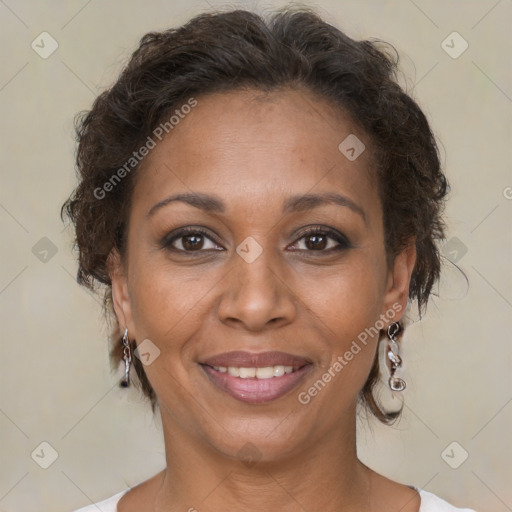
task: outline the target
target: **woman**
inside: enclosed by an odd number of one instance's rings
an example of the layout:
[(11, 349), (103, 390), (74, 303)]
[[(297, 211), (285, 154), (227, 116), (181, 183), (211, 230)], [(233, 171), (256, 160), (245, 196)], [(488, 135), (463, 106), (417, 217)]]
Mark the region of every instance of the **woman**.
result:
[[(458, 510), (432, 494), (386, 479), (359, 462), (356, 451), (356, 408), (361, 400), (382, 422), (390, 422), (399, 414), (385, 411), (373, 394), (383, 374), (390, 393), (400, 393), (406, 385), (401, 376), (400, 340), (407, 303), (415, 300), (421, 314), (441, 268), (437, 243), (445, 236), (441, 214), (447, 189), (434, 138), (419, 106), (395, 83), (396, 60), (375, 43), (354, 41), (307, 10), (287, 10), (266, 21), (251, 12), (239, 11), (200, 15), (176, 30), (147, 34), (113, 87), (99, 96), (78, 127), (78, 166), (81, 181), (64, 209), (75, 224), (79, 259), (78, 283), (91, 287), (97, 282), (106, 285), (106, 299), (116, 320), (114, 361), (124, 361), (124, 386), (130, 385), (132, 364), (141, 388), (162, 416), (167, 467), (153, 478), (104, 502), (80, 509), (127, 512), (195, 510), (368, 511), (426, 512)], [(386, 343), (383, 364), (379, 364), (378, 342)]]

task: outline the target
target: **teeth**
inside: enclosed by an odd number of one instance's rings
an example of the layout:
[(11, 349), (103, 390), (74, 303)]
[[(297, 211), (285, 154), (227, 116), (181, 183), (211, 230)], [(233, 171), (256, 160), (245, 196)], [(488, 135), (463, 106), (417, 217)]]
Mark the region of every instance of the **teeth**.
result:
[(236, 367), (228, 367), (227, 370), (228, 374), (235, 377), (239, 377), (240, 372), (240, 368)]
[(250, 378), (265, 379), (269, 379), (275, 377), (279, 377), (285, 374), (291, 373), (294, 371), (292, 366), (275, 365), (277, 366), (262, 367), (260, 368), (236, 367), (230, 367), (214, 366), (213, 368), (218, 371), (223, 373), (227, 373), (232, 376), (244, 379)]
[[(259, 379), (268, 379), (273, 378), (274, 374), (275, 376), (274, 369), (278, 367), (261, 367), (263, 368), (258, 368), (256, 371), (256, 377)], [(284, 367), (279, 367), (284, 369)]]
[(254, 378), (256, 375), (256, 368), (252, 368), (240, 367), (239, 370), (239, 377), (244, 379), (249, 378)]

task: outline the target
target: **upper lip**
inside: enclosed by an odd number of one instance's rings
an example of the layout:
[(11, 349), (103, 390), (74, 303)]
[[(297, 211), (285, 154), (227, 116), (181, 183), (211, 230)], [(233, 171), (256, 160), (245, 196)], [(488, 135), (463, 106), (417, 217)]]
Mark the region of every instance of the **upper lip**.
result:
[(245, 367), (250, 368), (276, 366), (280, 365), (285, 366), (292, 366), (295, 368), (299, 368), (311, 363), (309, 359), (299, 356), (283, 352), (275, 351), (271, 351), (256, 353), (252, 353), (244, 351), (232, 351), (212, 356), (201, 363), (209, 366), (236, 367)]

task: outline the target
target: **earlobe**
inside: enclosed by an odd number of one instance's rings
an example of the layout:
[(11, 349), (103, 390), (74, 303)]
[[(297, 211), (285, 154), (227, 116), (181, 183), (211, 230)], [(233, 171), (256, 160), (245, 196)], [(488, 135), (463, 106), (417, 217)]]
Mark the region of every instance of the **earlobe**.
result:
[(411, 239), (409, 243), (400, 253), (396, 255), (389, 271), (386, 294), (385, 296), (384, 305), (386, 311), (391, 308), (403, 312), (405, 309), (409, 295), (409, 289), (412, 273), (415, 266), (417, 253), (416, 248), (415, 239)]

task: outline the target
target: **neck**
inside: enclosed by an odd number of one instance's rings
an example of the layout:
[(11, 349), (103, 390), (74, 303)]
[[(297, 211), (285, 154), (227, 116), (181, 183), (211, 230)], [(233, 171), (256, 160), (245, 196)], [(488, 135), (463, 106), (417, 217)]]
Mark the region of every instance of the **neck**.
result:
[(155, 511), (204, 510), (215, 512), (230, 510), (248, 510), (255, 512), (274, 510), (289, 512), (300, 510), (321, 510), (325, 512), (347, 512), (368, 510), (369, 488), (369, 470), (357, 459), (355, 429), (355, 411), (350, 421), (340, 421), (333, 429), (311, 445), (275, 460), (260, 460), (246, 461), (224, 455), (210, 445), (179, 428), (162, 412), (167, 465), (161, 476), (161, 482), (155, 505)]

